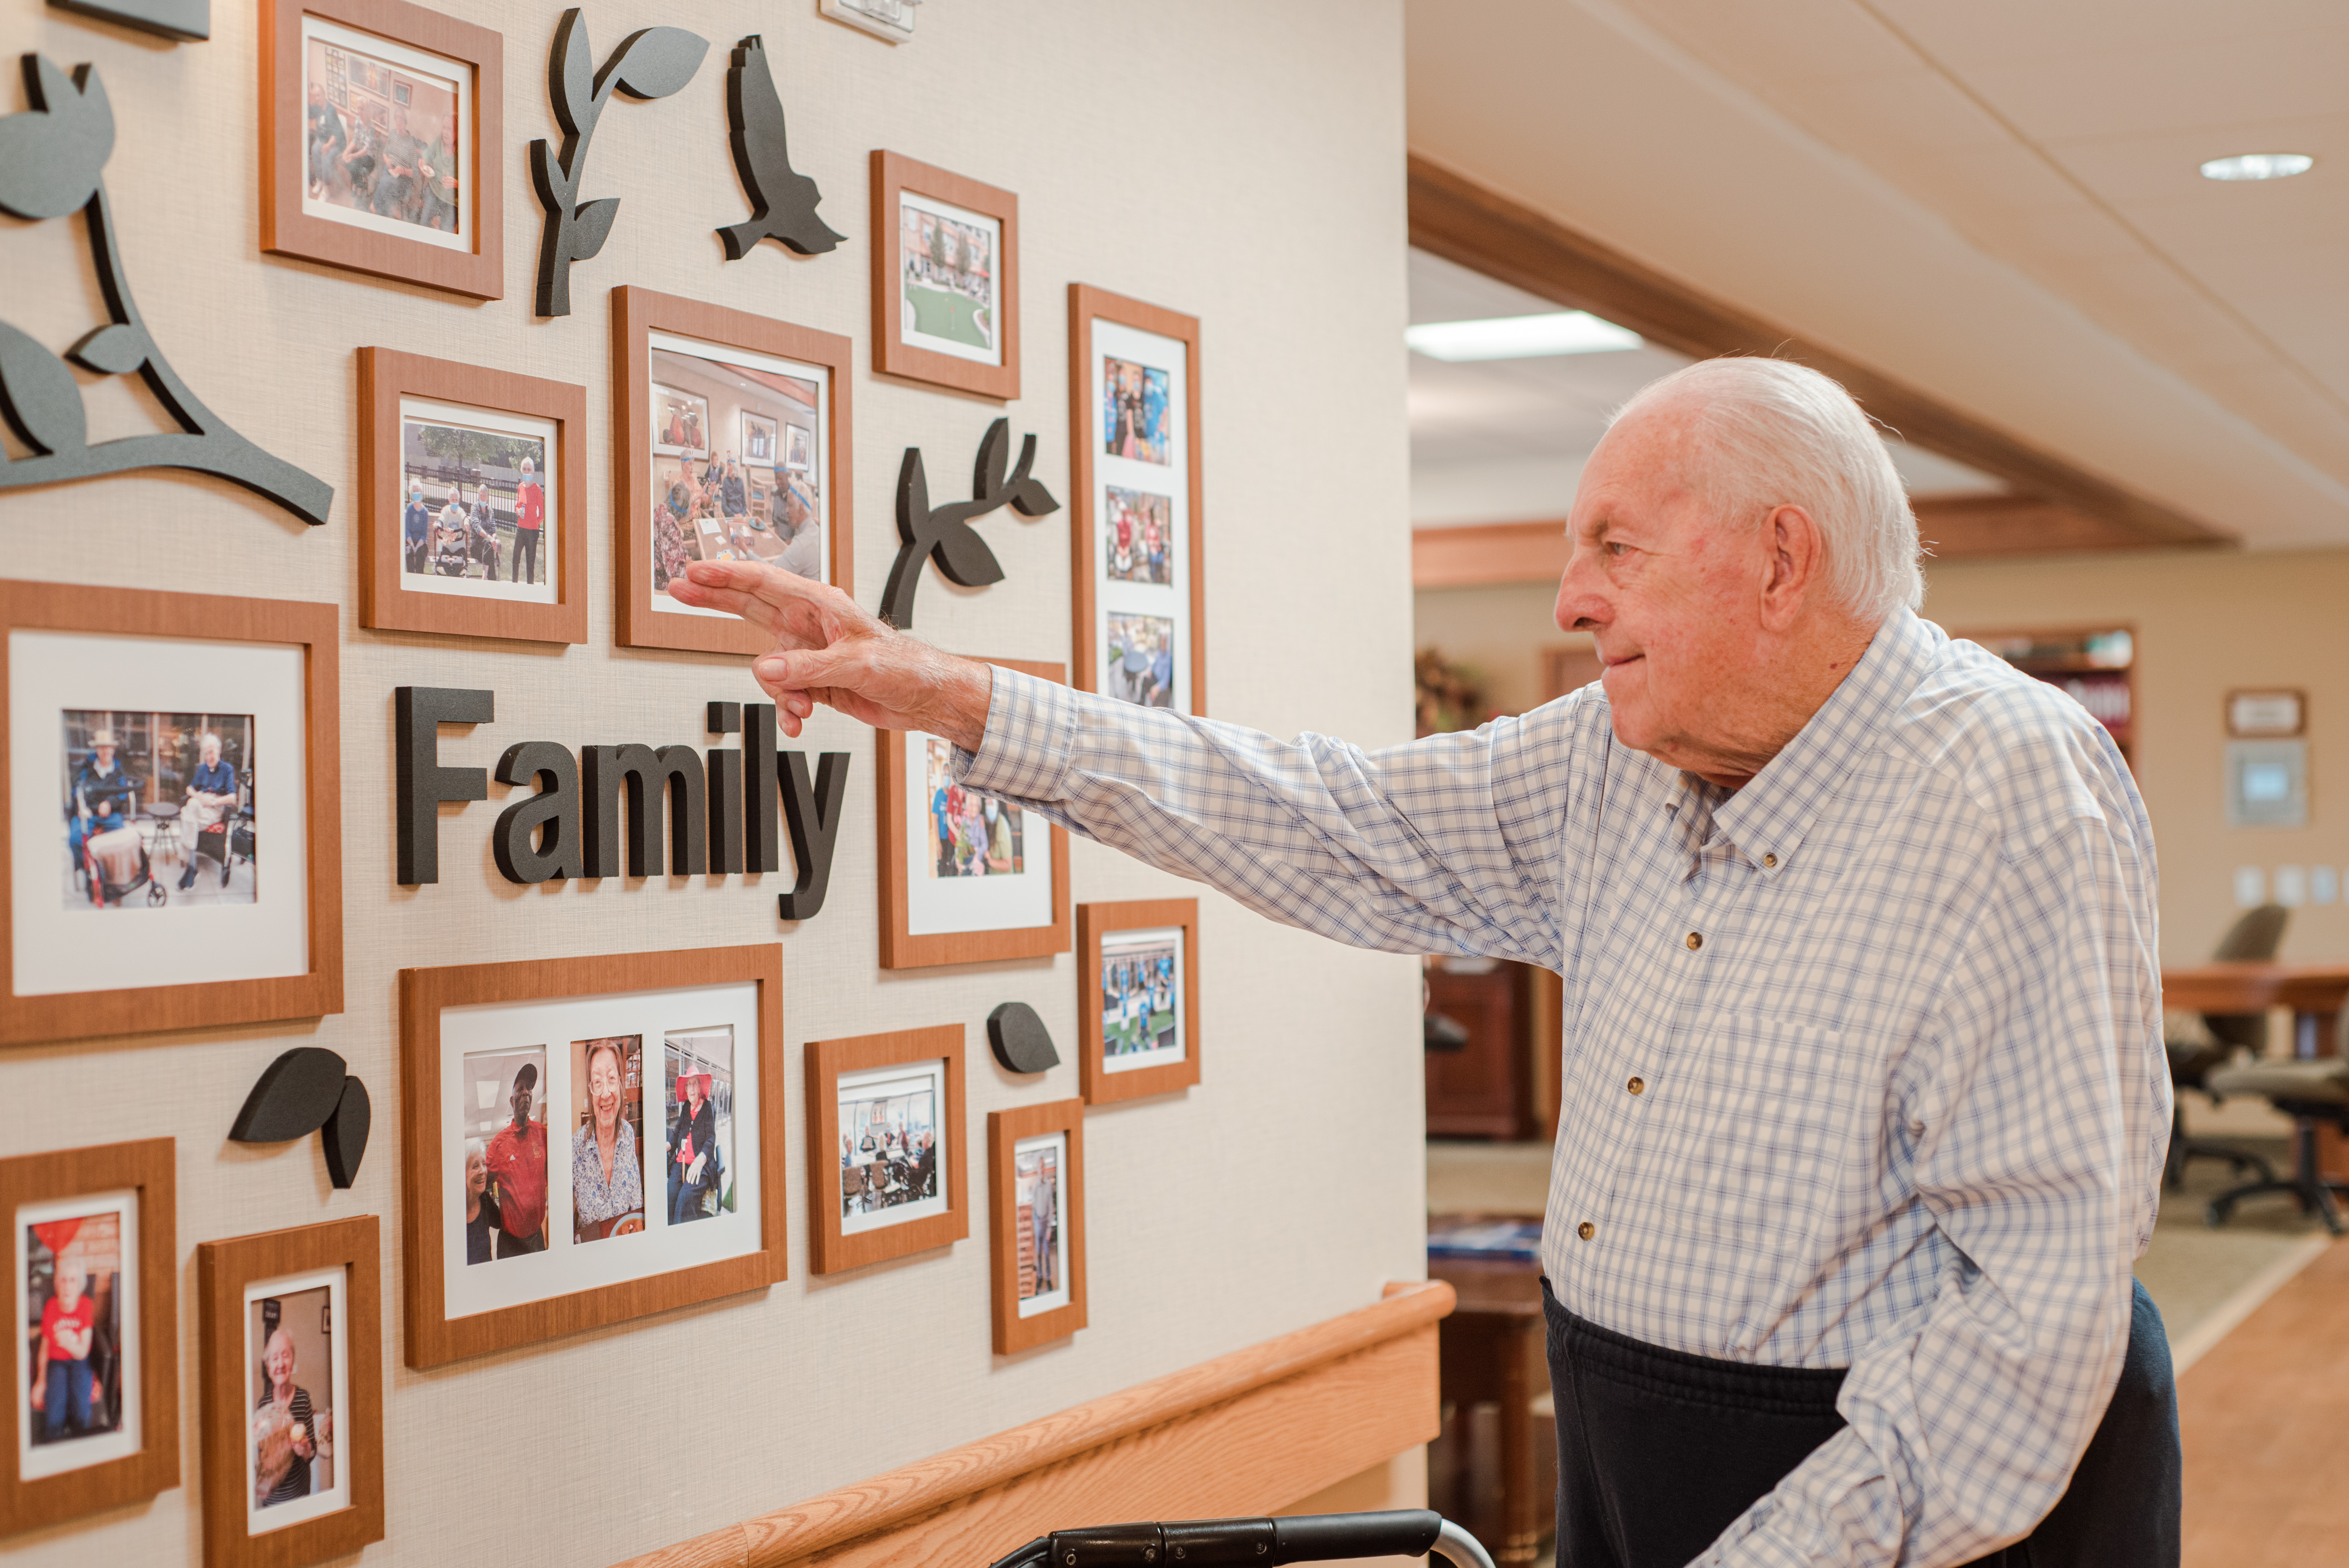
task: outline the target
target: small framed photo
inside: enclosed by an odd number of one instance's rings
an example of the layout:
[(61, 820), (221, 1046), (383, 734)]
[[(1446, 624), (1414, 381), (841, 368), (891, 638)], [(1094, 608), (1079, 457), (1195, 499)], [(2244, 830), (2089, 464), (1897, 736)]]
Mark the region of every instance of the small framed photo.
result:
[(1199, 327), (1196, 319), (1080, 284), (1071, 286), (1072, 545), (1076, 564), (1076, 686), (1142, 705), (1206, 715), (1206, 642), (1199, 454)]
[[(949, 776), (952, 743), (922, 731), (877, 731), (881, 871), (880, 954), (882, 967), (894, 969), (1042, 956), (1070, 950), (1070, 929), (1066, 832), (1017, 806), (964, 789)], [(1053, 681), (1066, 678), (1060, 665), (999, 658), (990, 662)]]
[(1072, 1099), (992, 1113), (988, 1119), (993, 1280), (992, 1319), (994, 1353), (1006, 1356), (1066, 1336), (1087, 1326), (1083, 1208), (1083, 1103)]
[(1016, 195), (884, 150), (872, 152), (874, 262), (874, 370), (1008, 402), (1019, 397), (1018, 231)]
[(371, 1215), (199, 1245), (205, 1562), (208, 1568), (299, 1568), (356, 1553), (384, 1537), (379, 1221)]
[(6, 760), (0, 778), (7, 830), (0, 844), (9, 896), (0, 906), (0, 1045), (321, 1016), (342, 1007), (337, 634), (335, 606), (12, 581), (0, 583), (0, 665), (5, 665)]
[(262, 250), (486, 300), (502, 298), (502, 40), (497, 32), (402, 0), (263, 0), (261, 35)]
[(819, 14), (892, 44), (908, 41), (914, 34), (916, 6), (921, 0), (818, 0)]
[(828, 1274), (950, 1244), (968, 1236), (969, 1206), (965, 1179), (964, 1030), (955, 1025), (810, 1043), (806, 1047), (812, 1272)]
[(1096, 1105), (1183, 1089), (1199, 1082), (1197, 949), (1198, 902), (1193, 899), (1081, 903), (1077, 910), (1081, 1033), (1081, 1094), (1086, 1104)]
[(780, 955), (766, 945), (407, 970), (401, 973), (406, 1363), (419, 1369), (764, 1286), (785, 1278)]
[(585, 642), (585, 393), (583, 387), (376, 347), (359, 349), (363, 626), (564, 643)]
[(2234, 689), (2227, 694), (2225, 707), (2229, 736), (2237, 738), (2286, 738), (2301, 737), (2305, 731), (2306, 691), (2298, 688)]
[(21, 1394), (0, 1415), (0, 1439), (7, 1457), (0, 1491), (0, 1518), (9, 1534), (143, 1501), (179, 1483), (174, 1142), (161, 1139), (0, 1159), (0, 1209), (9, 1216), (16, 1315), (15, 1382)]
[(627, 286), (615, 291), (615, 391), (617, 511), (617, 641), (620, 645), (753, 655), (768, 651), (771, 640), (732, 614), (685, 605), (669, 596), (667, 586), (694, 560), (757, 560), (854, 593), (849, 339), (738, 311)]

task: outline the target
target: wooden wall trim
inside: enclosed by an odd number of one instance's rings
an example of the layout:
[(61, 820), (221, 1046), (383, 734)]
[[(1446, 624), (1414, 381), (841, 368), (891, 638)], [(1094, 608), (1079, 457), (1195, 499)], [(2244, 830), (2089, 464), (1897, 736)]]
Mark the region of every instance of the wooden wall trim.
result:
[(1563, 518), (1526, 521), (1416, 528), (1412, 536), (1413, 581), (1414, 589), (1475, 587), (1526, 583), (1558, 583), (1569, 555)]
[(1700, 357), (1738, 353), (1797, 359), (1842, 382), (1871, 414), (1915, 444), (1999, 477), (2025, 495), (2051, 500), (2115, 526), (2132, 546), (2230, 543), (2233, 537), (2198, 518), (2127, 490), (1873, 368), (1728, 304), (1427, 158), (1413, 153), (1407, 160), (1409, 236), (1413, 245), (1565, 305), (1590, 311), (1676, 351)]
[(1454, 1305), (1451, 1286), (1435, 1281), (1400, 1288), (1377, 1304), (1004, 1431), (816, 1498), (632, 1559), (621, 1568), (789, 1568), (822, 1554), (827, 1568), (992, 1561), (1049, 1530), (1123, 1519), (1266, 1514), (1434, 1437), (1439, 1418), (1436, 1325)]

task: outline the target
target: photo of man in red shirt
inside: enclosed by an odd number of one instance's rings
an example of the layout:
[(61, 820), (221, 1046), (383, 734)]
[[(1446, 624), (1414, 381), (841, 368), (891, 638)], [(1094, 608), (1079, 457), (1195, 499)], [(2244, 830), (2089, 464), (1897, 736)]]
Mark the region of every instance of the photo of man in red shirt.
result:
[(512, 1119), (490, 1139), (485, 1151), (489, 1179), (495, 1193), (500, 1231), (496, 1243), (496, 1257), (506, 1258), (546, 1250), (547, 1137), (545, 1126), (530, 1116), (539, 1069), (535, 1064), (524, 1061), (516, 1071), (510, 1100)]

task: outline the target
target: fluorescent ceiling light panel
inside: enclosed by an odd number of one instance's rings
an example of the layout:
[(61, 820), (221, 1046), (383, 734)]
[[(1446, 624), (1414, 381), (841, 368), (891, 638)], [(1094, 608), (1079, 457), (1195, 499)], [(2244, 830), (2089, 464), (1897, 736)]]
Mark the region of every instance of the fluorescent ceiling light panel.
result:
[(1421, 324), (1406, 327), (1406, 342), (1412, 350), (1445, 362), (1469, 362), (1618, 351), (1640, 347), (1643, 341), (1632, 332), (1578, 310), (1508, 317)]
[(2213, 160), (2201, 164), (2199, 170), (2205, 178), (2221, 181), (2261, 181), (2286, 178), (2304, 172), (2312, 167), (2314, 160), (2312, 156), (2299, 153), (2249, 153)]

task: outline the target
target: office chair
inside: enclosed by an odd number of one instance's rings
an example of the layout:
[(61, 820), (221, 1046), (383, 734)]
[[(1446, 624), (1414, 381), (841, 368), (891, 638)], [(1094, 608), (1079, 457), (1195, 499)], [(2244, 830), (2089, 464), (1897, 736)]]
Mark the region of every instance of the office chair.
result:
[[(2264, 1054), (2267, 1038), (2266, 1015), (2205, 1014), (2202, 1020), (2214, 1043), (2165, 1040), (2173, 1085), (2173, 1129), (2164, 1171), (2168, 1186), (2181, 1186), (2188, 1162), (2195, 1157), (2226, 1160), (2234, 1171), (2258, 1171), (2261, 1181), (2275, 1181), (2273, 1169), (2260, 1156), (2187, 1135), (2179, 1090), (2193, 1088), (2209, 1095), (2215, 1104), (2222, 1098), (2210, 1083), (2210, 1074), (2229, 1064), (2239, 1050), (2249, 1050), (2255, 1058)], [(2244, 913), (2227, 932), (2213, 954), (2213, 962), (2270, 962), (2276, 956), (2290, 913), (2284, 906), (2268, 903)]]
[(2349, 1057), (2337, 1057), (2305, 1060), (2261, 1061), (2213, 1068), (2209, 1076), (2213, 1093), (2261, 1095), (2294, 1121), (2294, 1167), (2291, 1178), (2280, 1180), (2271, 1173), (2214, 1196), (2205, 1214), (2209, 1225), (2222, 1226), (2240, 1200), (2272, 1192), (2289, 1192), (2296, 1197), (2303, 1212), (2317, 1216), (2334, 1237), (2343, 1234), (2346, 1226), (2335, 1195), (2349, 1196), (2349, 1183), (2325, 1178), (2319, 1166), (2319, 1124), (2329, 1121), (2349, 1134)]

